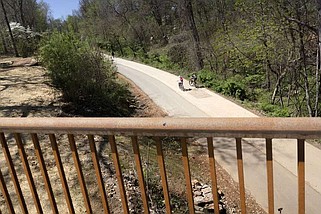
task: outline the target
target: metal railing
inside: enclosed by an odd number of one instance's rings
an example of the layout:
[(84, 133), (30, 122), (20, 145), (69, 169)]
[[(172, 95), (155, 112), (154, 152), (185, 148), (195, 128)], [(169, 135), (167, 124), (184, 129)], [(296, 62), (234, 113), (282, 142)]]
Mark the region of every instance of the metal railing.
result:
[[(305, 139), (321, 139), (321, 120), (310, 118), (0, 118), (0, 140), (5, 161), (1, 162), (0, 181), (0, 187), (9, 212), (14, 214), (18, 205), (13, 203), (7, 188), (8, 183), (13, 183), (22, 213), (28, 213), (27, 207), (15, 167), (10, 151), (15, 145), (8, 145), (8, 141), (15, 141), (37, 212), (42, 214), (41, 198), (37, 195), (36, 185), (33, 177), (25, 150), (25, 145), (22, 134), (31, 136), (31, 139), (48, 196), (52, 212), (58, 213), (57, 204), (53, 192), (39, 140), (39, 135), (49, 136), (50, 143), (52, 150), (69, 213), (75, 213), (61, 156), (59, 151), (56, 137), (60, 134), (67, 134), (70, 148), (87, 213), (93, 212), (88, 191), (84, 179), (84, 175), (76, 146), (75, 135), (86, 135), (88, 140), (101, 200), (103, 205), (104, 213), (110, 213), (104, 182), (102, 176), (95, 144), (95, 135), (101, 135), (108, 136), (108, 140), (111, 147), (111, 152), (118, 182), (120, 196), (124, 213), (129, 213), (128, 203), (121, 168), (115, 135), (122, 135), (131, 137), (137, 175), (141, 192), (144, 212), (149, 213), (149, 207), (140, 154), (138, 136), (153, 136), (156, 142), (157, 156), (167, 214), (172, 212), (161, 138), (167, 136), (180, 138), (183, 165), (186, 184), (186, 191), (189, 213), (194, 213), (194, 205), (189, 162), (187, 138), (192, 137), (202, 137), (207, 139), (207, 145), (215, 213), (219, 214), (219, 210), (213, 138), (220, 137), (236, 138), (237, 162), (240, 193), (240, 205), (242, 213), (246, 213), (246, 202), (244, 180), (242, 150), (242, 138), (266, 138), (266, 160), (268, 192), (268, 213), (274, 213), (273, 167), (272, 148), (272, 139), (279, 138), (288, 138), (297, 139), (298, 155), (298, 213), (305, 213)], [(6, 179), (3, 173), (5, 162), (12, 180)]]

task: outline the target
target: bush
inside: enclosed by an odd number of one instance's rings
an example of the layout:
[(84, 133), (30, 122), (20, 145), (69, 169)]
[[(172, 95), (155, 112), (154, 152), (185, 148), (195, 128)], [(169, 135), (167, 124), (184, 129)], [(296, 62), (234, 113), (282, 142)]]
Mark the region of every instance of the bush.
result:
[(222, 86), (222, 92), (223, 94), (231, 96), (239, 99), (243, 101), (243, 100), (247, 98), (245, 88), (242, 84), (234, 80), (228, 79)]
[(40, 60), (48, 69), (53, 85), (62, 91), (64, 100), (70, 102), (76, 106), (78, 112), (86, 116), (129, 116), (131, 113), (130, 104), (128, 101), (131, 95), (127, 88), (116, 81), (115, 70), (109, 61), (104, 60), (103, 54), (92, 48), (85, 42), (81, 41), (71, 34), (53, 33), (49, 38), (43, 41), (40, 50)]
[(217, 75), (212, 71), (204, 69), (198, 72), (198, 77), (201, 83), (204, 84), (205, 87), (211, 88), (218, 92), (222, 90), (218, 89), (220, 88), (220, 84), (221, 82), (217, 79)]
[(213, 89), (217, 92), (230, 96), (237, 98), (243, 101), (243, 100), (248, 98), (247, 91), (246, 93), (245, 86), (240, 80), (244, 79), (239, 75), (237, 75), (226, 80), (227, 81), (221, 80), (220, 81), (216, 74), (208, 70), (205, 70), (205, 69), (200, 71), (198, 76), (200, 80), (205, 86)]
[(270, 103), (264, 102), (262, 104), (261, 102), (260, 108), (266, 113), (270, 116), (277, 117), (290, 117), (291, 115), (288, 108), (283, 107), (283, 108), (277, 105), (274, 105)]

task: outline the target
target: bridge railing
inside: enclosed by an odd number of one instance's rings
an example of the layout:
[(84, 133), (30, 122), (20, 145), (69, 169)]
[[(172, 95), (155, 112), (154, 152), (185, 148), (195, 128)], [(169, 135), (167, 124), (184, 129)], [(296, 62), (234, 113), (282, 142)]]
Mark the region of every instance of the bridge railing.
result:
[[(164, 199), (167, 213), (172, 212), (161, 138), (166, 137), (176, 137), (180, 139), (184, 172), (189, 213), (194, 213), (194, 202), (188, 154), (188, 146), (187, 139), (191, 137), (207, 138), (208, 157), (215, 213), (219, 214), (219, 201), (217, 191), (217, 182), (213, 138), (220, 137), (235, 138), (235, 143), (237, 160), (240, 206), (242, 213), (246, 213), (246, 203), (244, 179), (242, 149), (242, 138), (266, 138), (266, 159), (268, 203), (268, 213), (274, 213), (273, 165), (272, 139), (279, 138), (286, 138), (297, 139), (298, 205), (299, 213), (305, 213), (305, 139), (321, 139), (321, 120), (309, 118), (0, 118), (0, 140), (2, 148), (0, 179), (2, 198), (5, 202), (9, 213), (15, 213), (20, 209), (22, 213), (28, 213), (30, 206), (24, 195), (25, 186), (28, 186), (36, 209), (38, 213), (43, 213), (42, 200), (38, 195), (36, 186), (39, 182), (34, 177), (30, 168), (32, 164), (27, 155), (25, 148), (28, 143), (25, 136), (29, 136), (32, 146), (27, 148), (35, 153), (41, 174), (37, 179), (41, 178), (49, 199), (51, 211), (58, 214), (57, 202), (51, 185), (52, 179), (48, 172), (44, 154), (50, 152), (54, 158), (54, 164), (59, 175), (61, 193), (64, 197), (69, 213), (75, 213), (68, 182), (69, 182), (59, 149), (57, 138), (62, 134), (67, 135), (68, 142), (73, 162), (87, 213), (93, 212), (89, 195), (86, 185), (83, 171), (76, 144), (75, 136), (81, 135), (86, 137), (89, 144), (92, 161), (101, 201), (105, 213), (110, 213), (107, 194), (109, 190), (105, 188), (96, 148), (96, 136), (107, 136), (111, 149), (111, 153), (117, 178), (120, 197), (124, 214), (129, 212), (128, 204), (117, 146), (117, 139), (116, 135), (127, 136), (131, 137), (134, 158), (136, 166), (136, 172), (140, 188), (144, 212), (149, 213), (149, 206), (140, 154), (138, 136), (151, 136), (155, 140), (157, 149), (157, 160), (159, 167)], [(16, 172), (17, 157), (19, 157), (28, 184), (23, 187), (19, 184), (23, 181), (20, 174)], [(43, 136), (47, 136), (48, 142), (39, 143)], [(14, 186), (14, 193), (7, 190), (8, 185)], [(18, 198), (15, 204), (12, 199), (13, 195)]]

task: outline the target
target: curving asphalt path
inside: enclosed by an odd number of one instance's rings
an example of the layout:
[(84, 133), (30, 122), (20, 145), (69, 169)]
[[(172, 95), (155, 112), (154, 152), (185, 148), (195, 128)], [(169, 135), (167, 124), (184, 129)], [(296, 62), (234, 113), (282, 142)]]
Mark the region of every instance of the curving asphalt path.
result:
[[(189, 88), (192, 90), (184, 91), (179, 90), (177, 84), (178, 77), (161, 70), (134, 62), (118, 58), (114, 58), (114, 62), (118, 68), (118, 72), (130, 79), (146, 93), (153, 101), (167, 112), (170, 117), (247, 117), (250, 118), (258, 116), (228, 100), (204, 88)], [(296, 140), (284, 139), (273, 140), (274, 170), (275, 212), (276, 214), (279, 207), (283, 208), (282, 213), (298, 213), (297, 185), (297, 162)], [(265, 141), (262, 139), (243, 139), (242, 145), (246, 188), (255, 198), (266, 212), (268, 208), (265, 157)], [(321, 213), (321, 151), (310, 144), (306, 144), (306, 186), (306, 214), (316, 214)], [(231, 139), (221, 138), (215, 140), (215, 155), (216, 159), (221, 166), (228, 171), (235, 181), (238, 181), (236, 158), (235, 140)], [(188, 83), (185, 79), (185, 88)]]

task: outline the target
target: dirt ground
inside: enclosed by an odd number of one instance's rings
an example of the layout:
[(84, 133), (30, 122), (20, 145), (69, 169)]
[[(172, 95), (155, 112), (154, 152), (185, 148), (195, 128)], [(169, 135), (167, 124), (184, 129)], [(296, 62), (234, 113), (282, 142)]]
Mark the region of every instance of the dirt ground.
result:
[[(61, 94), (50, 85), (50, 81), (46, 73), (45, 69), (40, 66), (25, 66), (33, 62), (31, 58), (0, 58), (0, 63), (6, 61), (13, 61), (13, 64), (8, 68), (0, 68), (0, 117), (58, 117), (64, 115), (62, 109), (63, 103), (60, 98)], [(65, 135), (58, 135), (57, 139), (62, 160), (76, 213), (86, 213), (75, 168), (73, 164), (72, 155), (70, 151), (69, 144)], [(76, 136), (77, 147), (82, 166), (94, 213), (103, 213), (102, 206), (96, 183), (95, 173), (93, 169), (88, 142), (85, 136)], [(121, 205), (117, 191), (117, 185), (114, 177), (109, 174), (112, 172), (108, 157), (109, 153), (103, 145), (104, 139), (100, 137), (96, 137), (96, 148), (101, 158), (100, 162), (103, 176), (108, 193), (108, 201), (114, 213), (121, 213)], [(40, 141), (47, 169), (58, 207), (59, 213), (68, 213), (57, 170), (51, 148), (49, 142), (48, 136), (39, 136)], [(50, 213), (50, 206), (35, 152), (29, 135), (22, 135), (28, 160), (41, 202), (44, 213)], [(227, 203), (229, 208), (228, 213), (238, 213), (239, 209), (238, 192), (238, 184), (232, 180), (226, 171), (217, 165), (218, 181), (219, 187), (225, 195)], [(24, 196), (30, 213), (36, 213), (29, 187), (27, 180), (25, 176), (19, 154), (13, 135), (6, 135), (10, 151)], [(167, 114), (156, 105), (138, 88), (130, 81), (131, 90), (137, 100), (137, 112), (135, 116), (144, 117), (163, 117)], [(196, 172), (192, 172), (193, 178), (209, 184), (209, 178), (207, 152), (198, 150), (198, 144), (191, 142), (194, 149), (190, 149), (191, 168)], [(14, 187), (9, 174), (9, 170), (6, 165), (3, 153), (0, 153), (0, 162), (1, 170), (14, 204), (17, 213), (21, 213)], [(247, 200), (248, 213), (265, 213), (249, 194)], [(3, 213), (7, 213), (7, 208), (3, 197), (1, 193), (0, 200), (0, 209)]]

